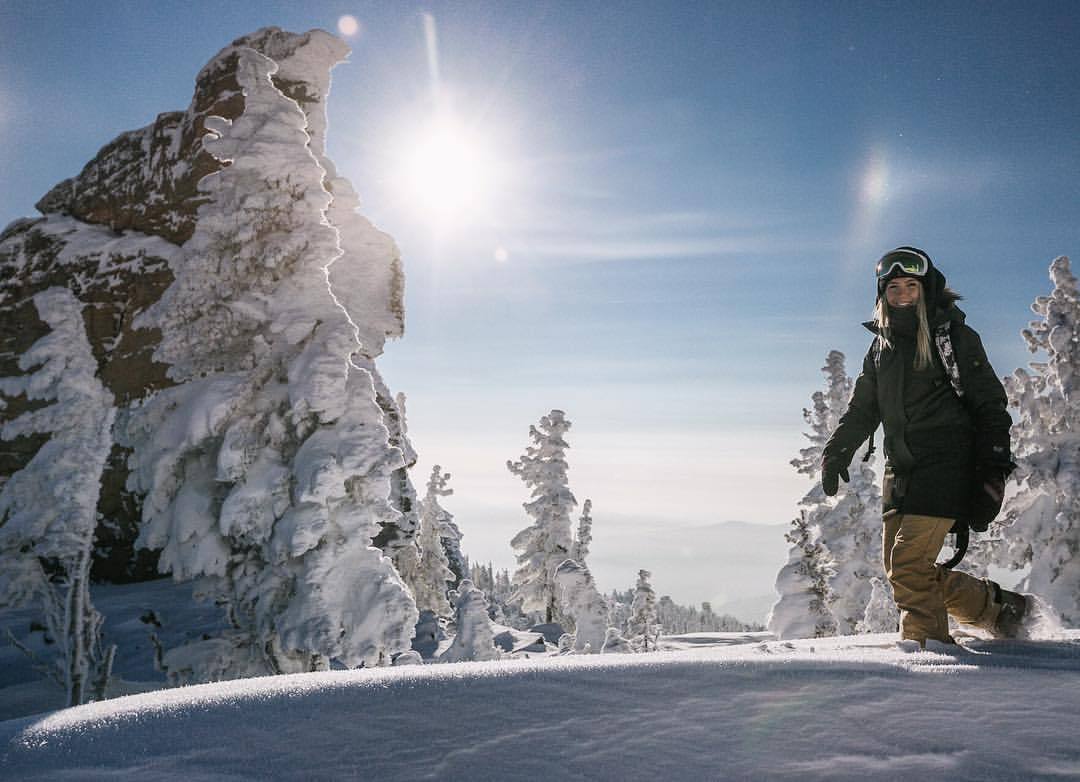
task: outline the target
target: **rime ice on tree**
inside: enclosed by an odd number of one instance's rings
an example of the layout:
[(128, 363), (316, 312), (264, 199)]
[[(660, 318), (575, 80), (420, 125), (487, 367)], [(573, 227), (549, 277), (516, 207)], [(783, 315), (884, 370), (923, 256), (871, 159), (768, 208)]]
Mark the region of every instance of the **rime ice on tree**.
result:
[(809, 475), (815, 484), (800, 502), (808, 511), (810, 522), (820, 530), (820, 542), (826, 548), (833, 572), (828, 581), (829, 594), (828, 603), (839, 634), (852, 634), (864, 615), (871, 593), (871, 578), (884, 575), (880, 558), (882, 545), (882, 500), (873, 468), (873, 457), (865, 461), (857, 454), (849, 469), (851, 481), (841, 484), (835, 498), (827, 498), (821, 490), (820, 471), (822, 449), (846, 410), (854, 382), (846, 375), (844, 354), (831, 350), (821, 371), (826, 375), (826, 389), (812, 394), (813, 410), (804, 410), (804, 418), (811, 430), (805, 434), (810, 443), (791, 464), (801, 473)]
[(772, 608), (766, 626), (779, 639), (804, 638), (836, 635), (836, 626), (828, 606), (828, 581), (831, 570), (824, 547), (817, 541), (817, 531), (809, 525), (807, 511), (800, 511), (799, 515), (792, 523), (792, 529), (785, 537), (792, 545), (788, 562), (777, 574), (776, 587), (779, 598)]
[(455, 605), (455, 615), (456, 633), (450, 647), (441, 655), (440, 660), (444, 662), (477, 661), (492, 660), (500, 658), (500, 653), (494, 644), (494, 635), (487, 609), (487, 602), (483, 592), (475, 588), (470, 580), (464, 579), (452, 595)]
[(578, 523), (578, 532), (572, 547), (571, 558), (579, 563), (584, 564), (588, 555), (592, 537), (591, 529), (592, 525), (592, 519), (591, 515), (592, 503), (591, 499), (586, 499), (583, 505), (582, 513)]
[(862, 619), (855, 628), (856, 633), (877, 633), (896, 632), (899, 627), (900, 614), (892, 595), (892, 590), (886, 579), (874, 576), (871, 580), (871, 595)]
[(447, 486), (450, 477), (450, 473), (442, 473), (440, 465), (435, 465), (427, 485), (426, 494), (421, 504), (419, 544), (420, 550), (419, 568), (413, 581), (405, 580), (412, 585), (418, 609), (431, 611), (438, 617), (449, 617), (451, 609), (447, 596), (448, 585), (454, 581), (454, 573), (449, 569), (447, 557), (441, 541), (440, 533), (445, 519), (451, 515), (438, 504), (439, 496), (450, 496), (454, 491)]
[(601, 649), (601, 654), (622, 653), (633, 653), (636, 651), (628, 640), (624, 638), (616, 627), (609, 627), (606, 632), (604, 642)]
[(658, 619), (657, 602), (656, 594), (650, 583), (651, 572), (641, 569), (639, 573), (627, 628), (630, 642), (634, 649), (641, 652), (656, 651), (661, 630)]
[(113, 395), (101, 384), (84, 323), (81, 304), (68, 288), (52, 287), (32, 297), (39, 316), (52, 330), (32, 345), (19, 359), (19, 369), (35, 371), (18, 378), (0, 378), (0, 392), (11, 397), (25, 394), (29, 399), (52, 403), (30, 410), (3, 425), (0, 436), (5, 442), (27, 434), (49, 436), (24, 469), (14, 474), (0, 489), (0, 607), (39, 604), (50, 637), (57, 643), (56, 678), (65, 688), (69, 707), (104, 697), (115, 649), (104, 647), (101, 634), (102, 616), (91, 606), (89, 592), (89, 572), (101, 475), (112, 445), (112, 430), (115, 414)]
[(1058, 257), (1050, 265), (1050, 276), (1055, 288), (1050, 295), (1037, 298), (1031, 309), (1041, 317), (1022, 332), (1031, 352), (1045, 352), (1046, 361), (1031, 364), (1032, 373), (1019, 369), (1004, 381), (1010, 404), (1019, 414), (1012, 431), (1016, 469), (1012, 476), (1020, 488), (1005, 504), (1006, 524), (1011, 525), (998, 547), (1000, 564), (1017, 570), (1029, 565), (1031, 570), (1019, 588), (1037, 593), (1051, 603), (1068, 626), (1080, 624), (1080, 294), (1067, 257)]
[(854, 381), (846, 375), (844, 354), (831, 350), (821, 371), (826, 375), (825, 389), (812, 393), (812, 408), (802, 411), (810, 430), (803, 434), (810, 442), (790, 464), (813, 481), (812, 487), (799, 502), (803, 509), (786, 538), (793, 544), (788, 563), (778, 574), (776, 587), (780, 597), (769, 618), (769, 629), (783, 638), (853, 633), (864, 616), (871, 593), (871, 578), (883, 574), (881, 563), (881, 499), (871, 461), (856, 457), (849, 469), (851, 482), (842, 483), (835, 499), (825, 496), (819, 481), (822, 450), (847, 408)]
[(566, 560), (557, 567), (555, 575), (556, 586), (559, 592), (558, 601), (565, 617), (573, 621), (573, 632), (572, 647), (575, 652), (589, 651), (598, 654), (602, 648), (609, 622), (609, 610), (606, 600), (596, 587), (591, 574), (585, 565), (573, 560)]
[[(329, 267), (341, 254), (338, 232), (325, 220), (332, 199), (323, 184), (327, 173), (309, 149), (308, 117), (270, 81), (277, 65), (252, 49), (238, 47), (237, 79), (244, 93), (244, 113), (234, 121), (208, 120), (207, 152), (231, 164), (200, 182), (207, 199), (175, 270), (175, 282), (155, 305), (140, 316), (141, 326), (162, 330), (157, 357), (170, 365), (170, 377), (182, 384), (155, 394), (125, 420), (126, 445), (132, 448), (130, 487), (144, 495), (142, 545), (162, 549), (160, 567), (178, 580), (200, 578), (202, 591), (227, 607), (233, 632), (198, 649), (179, 650), (165, 659), (197, 679), (325, 668), (331, 658), (350, 666), (386, 664), (395, 653), (408, 649), (418, 612), (391, 563), (369, 542), (379, 530), (401, 519), (390, 501), (392, 476), (405, 465), (401, 449), (392, 446), (372, 373), (349, 359), (360, 351), (359, 329), (328, 290)], [(325, 36), (329, 54), (341, 44)]]
[(520, 532), (510, 542), (517, 551), (517, 560), (520, 566), (513, 576), (514, 593), (513, 602), (519, 603), (523, 612), (539, 614), (545, 622), (559, 621), (560, 617), (554, 574), (557, 567), (569, 557), (572, 543), (570, 514), (577, 503), (568, 486), (565, 453), (568, 446), (563, 436), (571, 426), (563, 411), (555, 409), (541, 419), (538, 426), (530, 426), (530, 437), (534, 443), (517, 462), (506, 462), (510, 471), (521, 478), (532, 491), (532, 501), (522, 504), (534, 524)]

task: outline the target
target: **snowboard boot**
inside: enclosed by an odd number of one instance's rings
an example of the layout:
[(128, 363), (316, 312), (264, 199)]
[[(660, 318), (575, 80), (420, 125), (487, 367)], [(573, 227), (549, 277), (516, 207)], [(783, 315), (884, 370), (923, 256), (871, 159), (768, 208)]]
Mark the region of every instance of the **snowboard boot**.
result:
[(1024, 639), (1028, 637), (1028, 632), (1024, 623), (1031, 609), (1030, 601), (1025, 595), (1003, 589), (997, 584), (992, 582), (994, 587), (995, 600), (1001, 607), (997, 618), (991, 630), (993, 637), (1000, 639)]

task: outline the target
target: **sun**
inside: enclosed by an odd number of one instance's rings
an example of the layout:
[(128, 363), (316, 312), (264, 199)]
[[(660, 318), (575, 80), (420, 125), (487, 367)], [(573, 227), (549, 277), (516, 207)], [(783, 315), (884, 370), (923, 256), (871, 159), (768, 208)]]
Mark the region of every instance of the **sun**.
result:
[(400, 195), (409, 205), (410, 211), (426, 221), (441, 227), (454, 223), (469, 224), (489, 215), (499, 184), (501, 170), (491, 137), (479, 128), (471, 126), (452, 113), (444, 110), (421, 122), (416, 133), (406, 138), (399, 150), (398, 183), (401, 191)]

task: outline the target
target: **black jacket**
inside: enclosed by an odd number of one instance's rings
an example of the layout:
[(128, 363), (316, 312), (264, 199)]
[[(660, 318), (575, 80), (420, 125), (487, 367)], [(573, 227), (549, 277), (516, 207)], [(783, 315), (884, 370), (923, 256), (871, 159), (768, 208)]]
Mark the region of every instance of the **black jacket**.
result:
[[(866, 355), (847, 410), (824, 449), (823, 459), (844, 466), (849, 464), (857, 448), (883, 423), (886, 458), (884, 510), (968, 520), (978, 469), (980, 474), (1007, 473), (1011, 465), (1009, 434), (1011, 424), (1005, 391), (987, 358), (978, 334), (964, 323), (965, 315), (949, 300), (944, 309), (938, 309), (931, 318), (930, 329), (947, 322), (964, 397), (957, 396), (936, 350), (932, 350), (934, 365), (927, 370), (914, 370), (914, 340), (894, 335), (889, 346), (879, 348), (877, 337)], [(875, 324), (863, 324), (877, 335)]]

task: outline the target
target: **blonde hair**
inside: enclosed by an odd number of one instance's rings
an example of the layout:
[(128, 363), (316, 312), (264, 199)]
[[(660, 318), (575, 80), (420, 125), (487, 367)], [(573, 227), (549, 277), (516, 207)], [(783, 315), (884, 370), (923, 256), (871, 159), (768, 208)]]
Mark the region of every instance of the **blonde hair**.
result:
[[(914, 368), (924, 370), (932, 365), (931, 341), (923, 288), (921, 281), (916, 280), (920, 287), (920, 294), (916, 302), (916, 313), (918, 325), (916, 339), (916, 353), (914, 361)], [(874, 321), (878, 328), (879, 348), (892, 348), (891, 336), (892, 332), (889, 322), (889, 310), (884, 291), (875, 304)]]

